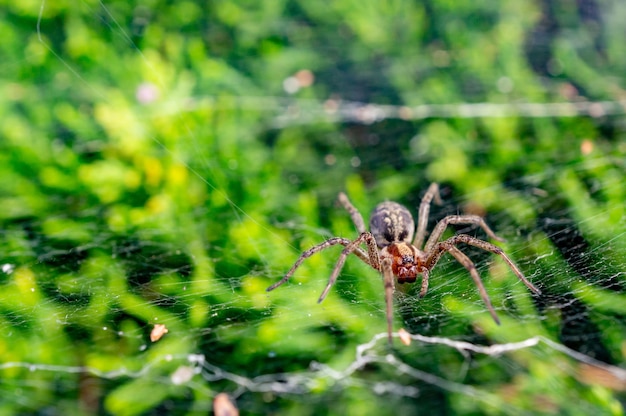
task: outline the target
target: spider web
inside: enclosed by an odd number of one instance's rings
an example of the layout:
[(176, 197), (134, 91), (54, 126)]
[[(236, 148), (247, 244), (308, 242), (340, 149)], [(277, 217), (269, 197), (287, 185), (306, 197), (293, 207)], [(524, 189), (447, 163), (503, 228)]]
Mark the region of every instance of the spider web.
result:
[[(337, 60), (334, 73), (285, 70), (280, 82), (243, 57), (220, 51), (203, 59), (202, 37), (255, 39), (255, 25), (291, 25), (277, 10), (263, 9), (273, 20), (255, 22), (242, 5), (222, 5), (222, 19), (242, 19), (223, 32), (201, 24), (202, 6), (192, 2), (160, 11), (156, 4), (84, 1), (69, 5), (46, 2), (9, 6), (10, 14), (32, 24), (24, 39), (25, 55), (2, 65), (6, 107), (2, 232), (1, 356), (3, 411), (61, 413), (207, 413), (218, 393), (227, 393), (242, 413), (393, 414), (422, 411), (466, 413), (624, 413), (624, 280), (625, 274), (624, 99), (617, 86), (591, 82), (587, 73), (566, 71), (594, 47), (588, 26), (565, 28), (555, 47), (560, 60), (547, 63), (542, 81), (552, 100), (502, 100), (471, 88), (479, 82), (465, 82), (466, 90), (442, 103), (427, 84), (428, 100), (392, 96), (365, 70), (353, 69), (337, 57), (343, 49), (318, 39), (325, 57)], [(446, 256), (432, 272), (428, 296), (418, 300), (419, 285), (397, 287), (393, 327), (412, 333), (410, 346), (395, 338), (392, 349), (387, 344), (383, 293), (380, 274), (351, 257), (324, 303), (316, 303), (341, 249), (329, 249), (306, 260), (287, 284), (268, 294), (264, 289), (281, 278), (302, 251), (332, 236), (357, 237), (349, 216), (335, 202), (338, 191), (345, 190), (366, 219), (375, 204), (388, 198), (403, 203), (414, 212), (430, 180), (441, 182), (443, 205), (432, 205), (429, 230), (446, 214), (479, 213), (506, 242), (500, 245), (544, 294), (533, 297), (497, 257), (476, 249), (461, 247), (476, 265), (503, 325), (493, 323), (465, 269)], [(607, 2), (601, 15), (611, 34), (626, 11), (616, 2)], [(278, 68), (306, 68), (311, 61), (294, 50)], [(323, 11), (294, 2), (293, 15), (324, 19)], [(609, 37), (602, 50), (616, 58), (609, 74), (617, 78), (623, 65)], [(181, 34), (153, 32), (153, 21), (168, 21)], [(431, 53), (443, 69), (454, 51), (439, 48)], [(504, 75), (494, 82), (500, 95), (511, 91), (513, 80)], [(25, 68), (47, 68), (30, 89)], [(154, 324), (164, 324), (169, 332), (156, 342), (149, 340)], [(461, 232), (487, 238), (473, 227), (456, 227), (445, 235)], [(395, 59), (413, 63), (416, 56), (401, 49)], [(588, 3), (583, 24), (599, 18)], [(28, 107), (39, 96), (44, 105)], [(490, 161), (495, 170), (479, 169)], [(268, 51), (277, 45), (266, 39)]]

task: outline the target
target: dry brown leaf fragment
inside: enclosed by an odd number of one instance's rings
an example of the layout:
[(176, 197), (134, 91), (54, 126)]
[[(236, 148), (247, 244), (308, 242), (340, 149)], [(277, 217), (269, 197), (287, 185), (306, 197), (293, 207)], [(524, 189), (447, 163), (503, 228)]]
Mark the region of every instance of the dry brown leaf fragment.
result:
[(401, 341), (404, 345), (409, 346), (411, 343), (411, 334), (407, 332), (404, 328), (400, 328), (398, 332), (399, 337)]
[(227, 394), (223, 393), (220, 393), (215, 396), (213, 403), (214, 416), (238, 416), (239, 412), (237, 408)]
[(164, 324), (155, 324), (150, 334), (150, 339), (153, 343), (161, 339), (164, 335), (168, 333), (169, 331)]

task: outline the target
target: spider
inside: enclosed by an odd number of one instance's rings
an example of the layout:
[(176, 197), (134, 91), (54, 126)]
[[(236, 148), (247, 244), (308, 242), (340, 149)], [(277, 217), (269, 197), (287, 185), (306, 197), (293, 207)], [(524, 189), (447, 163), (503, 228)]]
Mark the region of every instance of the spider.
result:
[[(279, 281), (267, 288), (268, 293), (287, 282), (304, 260), (314, 254), (334, 245), (341, 245), (345, 247), (338, 259), (327, 284), (319, 298), (318, 303), (323, 301), (336, 281), (348, 255), (353, 253), (364, 262), (376, 270), (382, 273), (384, 285), (388, 340), (392, 344), (392, 336), (394, 276), (399, 284), (416, 282), (418, 273), (422, 275), (420, 298), (426, 295), (428, 288), (430, 271), (435, 267), (441, 256), (447, 252), (466, 268), (477, 287), (480, 295), (495, 322), (500, 323), (484, 286), (473, 262), (456, 247), (460, 242), (500, 255), (517, 277), (534, 293), (541, 294), (540, 290), (530, 283), (502, 249), (486, 241), (464, 234), (457, 234), (443, 241), (439, 241), (446, 228), (452, 224), (467, 224), (480, 226), (490, 238), (499, 241), (505, 241), (496, 235), (480, 216), (472, 215), (450, 215), (442, 219), (435, 227), (424, 245), (431, 202), (434, 198), (437, 203), (441, 203), (438, 184), (432, 183), (423, 197), (419, 206), (417, 230), (409, 209), (395, 202), (389, 201), (378, 204), (372, 212), (368, 232), (360, 213), (352, 204), (344, 193), (339, 193), (338, 200), (348, 212), (360, 236), (353, 240), (340, 237), (334, 237), (303, 252), (285, 276)], [(366, 243), (367, 251), (360, 247)]]

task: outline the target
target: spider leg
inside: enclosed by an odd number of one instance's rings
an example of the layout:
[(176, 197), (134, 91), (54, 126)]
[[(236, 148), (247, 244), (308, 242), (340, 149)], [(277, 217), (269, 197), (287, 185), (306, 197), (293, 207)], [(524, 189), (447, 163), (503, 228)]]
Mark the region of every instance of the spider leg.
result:
[(376, 270), (380, 270), (380, 261), (376, 247), (376, 243), (374, 237), (368, 232), (363, 232), (358, 238), (346, 245), (339, 258), (332, 272), (326, 287), (318, 299), (318, 303), (321, 303), (325, 298), (336, 281), (341, 270), (349, 254), (357, 251), (355, 250), (360, 250), (359, 245), (366, 241), (368, 248), (369, 257), (366, 263)]
[[(361, 258), (364, 261), (376, 270), (380, 270), (380, 263), (377, 245), (372, 235), (367, 231), (361, 214), (352, 204), (345, 193), (341, 192), (338, 197), (339, 201), (349, 213), (354, 224), (361, 236), (367, 234), (370, 235), (363, 238), (366, 243), (368, 248), (368, 258)], [(357, 256), (359, 253), (356, 250)]]
[(427, 294), (429, 282), (429, 270), (427, 269), (423, 269), (421, 273), (422, 273), (422, 283), (420, 293), (419, 295), (421, 299), (422, 298)]
[(431, 183), (427, 191), (421, 201), (418, 214), (418, 222), (416, 234), (413, 244), (415, 246), (419, 249), (421, 249), (424, 241), (430, 208), (431, 201), (434, 198), (437, 205), (442, 203), (439, 192), (439, 188), (437, 183)]
[(451, 246), (447, 249), (451, 255), (468, 270), (474, 282), (478, 288), (481, 297), (486, 306), (495, 322), (500, 326), (500, 321), (496, 314), (486, 290), (482, 281), (473, 262), (463, 253), (455, 246)]
[(520, 281), (521, 281), (532, 291), (537, 294), (541, 294), (541, 291), (528, 281), (520, 270), (504, 252), (501, 248), (490, 243), (464, 234), (458, 234), (442, 242), (436, 243), (432, 249), (426, 253), (425, 267), (431, 270), (444, 252), (450, 251), (450, 247), (455, 246), (460, 243), (464, 243), (491, 252), (500, 256), (508, 265)]
[(385, 294), (386, 312), (387, 323), (388, 331), (388, 339), (390, 346), (392, 343), (393, 319), (393, 301), (394, 281), (394, 277), (391, 266), (392, 262), (390, 258), (384, 258), (382, 261), (382, 267), (384, 287)]
[[(326, 240), (325, 242), (324, 242), (317, 245), (302, 253), (295, 263), (283, 278), (266, 289), (268, 292), (275, 289), (288, 281), (295, 271), (303, 262), (307, 258), (318, 252), (319, 252), (329, 247), (340, 244), (347, 247), (351, 245), (352, 241), (348, 239), (337, 237)], [(361, 248), (357, 247), (352, 250), (362, 261), (371, 266), (368, 255)]]
[(367, 231), (365, 225), (364, 221), (360, 213), (352, 204), (349, 200), (346, 194), (341, 191), (338, 196), (338, 200), (347, 211), (350, 215), (353, 222), (356, 227), (358, 232), (361, 234), (365, 233)]
[(489, 237), (497, 241), (505, 241), (502, 238), (497, 236), (486, 223), (482, 217), (474, 215), (452, 215), (444, 218), (435, 226), (425, 246), (424, 251), (427, 252), (431, 251), (449, 224), (473, 224), (481, 227)]

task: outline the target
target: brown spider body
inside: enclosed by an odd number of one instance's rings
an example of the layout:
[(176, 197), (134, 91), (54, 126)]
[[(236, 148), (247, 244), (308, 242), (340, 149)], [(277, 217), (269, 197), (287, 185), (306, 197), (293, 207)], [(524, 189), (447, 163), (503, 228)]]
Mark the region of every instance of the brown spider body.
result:
[(388, 246), (383, 248), (380, 253), (382, 258), (388, 257), (391, 261), (391, 268), (393, 273), (397, 278), (397, 282), (401, 284), (406, 283), (411, 283), (415, 282), (418, 274), (424, 270), (423, 252), (406, 242), (393, 243)]
[(411, 244), (415, 228), (414, 221), (408, 209), (402, 205), (391, 201), (387, 201), (377, 205), (370, 216), (370, 232), (374, 238), (379, 249), (381, 259), (390, 258), (393, 273), (397, 278), (398, 283), (411, 283), (415, 281), (422, 268), (422, 252)]
[[(534, 293), (539, 294), (539, 290), (529, 282), (502, 249), (488, 242), (463, 234), (456, 235), (444, 241), (439, 240), (449, 224), (470, 224), (480, 226), (489, 237), (495, 240), (502, 241), (487, 225), (481, 217), (470, 215), (453, 215), (445, 217), (437, 224), (424, 245), (430, 205), (433, 198), (440, 203), (437, 183), (432, 183), (422, 199), (419, 209), (417, 229), (414, 220), (407, 208), (397, 203), (389, 201), (377, 205), (370, 217), (370, 231), (366, 230), (362, 216), (343, 193), (339, 193), (339, 201), (349, 213), (359, 233), (358, 237), (354, 240), (337, 237), (332, 238), (305, 251), (282, 279), (266, 289), (270, 291), (286, 282), (306, 258), (328, 247), (339, 244), (345, 246), (335, 266), (327, 284), (318, 301), (322, 302), (337, 279), (348, 255), (352, 253), (383, 275), (389, 343), (392, 339), (394, 275), (398, 283), (411, 283), (416, 281), (418, 275), (422, 275), (420, 297), (426, 296), (428, 288), (429, 274), (444, 253), (449, 253), (466, 268), (477, 287), (481, 297), (495, 322), (499, 324), (499, 320), (473, 262), (456, 247), (462, 243), (480, 248), (498, 255), (504, 260), (518, 278)], [(368, 248), (366, 252), (360, 247), (364, 242)]]

